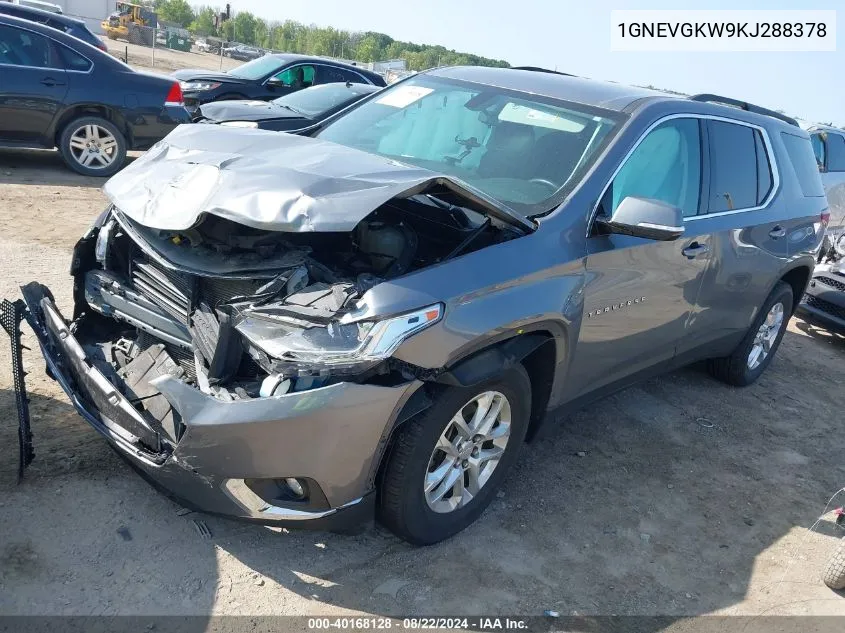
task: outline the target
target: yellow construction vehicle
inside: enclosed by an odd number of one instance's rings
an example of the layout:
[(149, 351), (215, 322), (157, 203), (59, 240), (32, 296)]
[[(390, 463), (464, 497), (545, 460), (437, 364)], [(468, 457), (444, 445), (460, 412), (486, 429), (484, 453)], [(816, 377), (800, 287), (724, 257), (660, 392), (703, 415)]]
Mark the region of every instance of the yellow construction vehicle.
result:
[(100, 25), (110, 39), (125, 39), (131, 43), (149, 46), (153, 46), (155, 35), (155, 29), (158, 25), (157, 14), (149, 7), (129, 2), (116, 2), (116, 11), (109, 15)]

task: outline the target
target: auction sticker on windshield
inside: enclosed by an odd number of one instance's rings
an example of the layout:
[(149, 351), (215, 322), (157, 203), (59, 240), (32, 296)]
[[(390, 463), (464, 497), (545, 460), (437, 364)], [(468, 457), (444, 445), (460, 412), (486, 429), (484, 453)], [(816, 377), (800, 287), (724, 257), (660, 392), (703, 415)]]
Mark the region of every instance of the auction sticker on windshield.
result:
[(376, 103), (390, 106), (398, 108), (403, 108), (431, 93), (434, 89), (420, 86), (399, 86), (378, 99)]

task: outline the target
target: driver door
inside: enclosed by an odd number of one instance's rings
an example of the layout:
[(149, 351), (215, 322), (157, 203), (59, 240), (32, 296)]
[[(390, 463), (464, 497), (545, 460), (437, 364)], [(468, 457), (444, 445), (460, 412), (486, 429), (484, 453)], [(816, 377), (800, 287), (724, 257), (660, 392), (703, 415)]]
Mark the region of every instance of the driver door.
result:
[[(691, 223), (685, 223), (685, 233), (675, 241), (659, 241), (617, 234), (601, 235), (592, 227), (587, 243), (586, 271), (581, 329), (573, 361), (579, 370), (570, 377), (565, 399), (571, 399), (634, 376), (652, 367), (672, 360), (676, 346), (685, 333), (686, 323), (694, 307), (709, 260), (710, 235), (689, 234)], [(695, 118), (675, 118), (658, 125), (641, 140), (619, 169), (602, 197), (598, 212), (609, 218), (628, 195), (654, 199), (679, 207), (687, 218), (696, 215), (701, 204), (703, 170), (701, 122)]]

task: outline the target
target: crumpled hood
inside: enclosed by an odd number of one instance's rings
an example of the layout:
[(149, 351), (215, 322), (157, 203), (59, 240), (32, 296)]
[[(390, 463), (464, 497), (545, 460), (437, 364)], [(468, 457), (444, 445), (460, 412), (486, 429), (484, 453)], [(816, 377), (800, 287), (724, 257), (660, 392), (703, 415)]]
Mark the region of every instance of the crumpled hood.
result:
[(230, 121), (234, 120), (257, 121), (268, 119), (278, 119), (283, 118), (305, 120), (303, 116), (271, 102), (259, 101), (235, 100), (231, 101), (220, 101), (204, 104), (199, 107), (197, 114), (215, 121)]
[(107, 182), (104, 187), (105, 195), (122, 213), (141, 225), (156, 229), (178, 231), (193, 227), (206, 213), (259, 229), (292, 232), (317, 232), (350, 231), (366, 216), (392, 198), (413, 195), (435, 185), (446, 187), (466, 199), (466, 205), (529, 231), (534, 226), (513, 211), (442, 175), (372, 154), (317, 139), (260, 130), (238, 129), (206, 125), (182, 125)]
[(246, 80), (224, 72), (213, 71), (202, 69), (182, 69), (173, 72), (170, 76), (180, 81), (216, 81), (228, 83), (250, 83)]

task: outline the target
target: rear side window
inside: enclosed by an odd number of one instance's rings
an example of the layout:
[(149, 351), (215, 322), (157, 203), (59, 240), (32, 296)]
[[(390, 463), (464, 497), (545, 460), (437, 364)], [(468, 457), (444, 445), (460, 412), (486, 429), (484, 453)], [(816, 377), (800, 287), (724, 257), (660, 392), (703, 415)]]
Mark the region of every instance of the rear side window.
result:
[(753, 128), (743, 125), (717, 121), (709, 121), (710, 163), (711, 177), (708, 212), (713, 213), (756, 207), (770, 191), (772, 178), (768, 157), (758, 132)]
[(827, 151), (827, 171), (832, 172), (838, 172), (845, 171), (845, 137), (839, 134), (833, 133), (828, 133), (826, 141)]
[(824, 197), (824, 191), (812, 147), (807, 139), (784, 132), (781, 135), (791, 165), (800, 185), (804, 197)]
[(91, 62), (86, 58), (72, 50), (62, 45), (56, 45), (60, 56), (64, 64), (65, 69), (74, 71), (87, 72), (92, 66)]
[(319, 82), (322, 83), (343, 82), (360, 83), (364, 83), (364, 80), (357, 74), (339, 68), (328, 66), (321, 66), (319, 69)]

